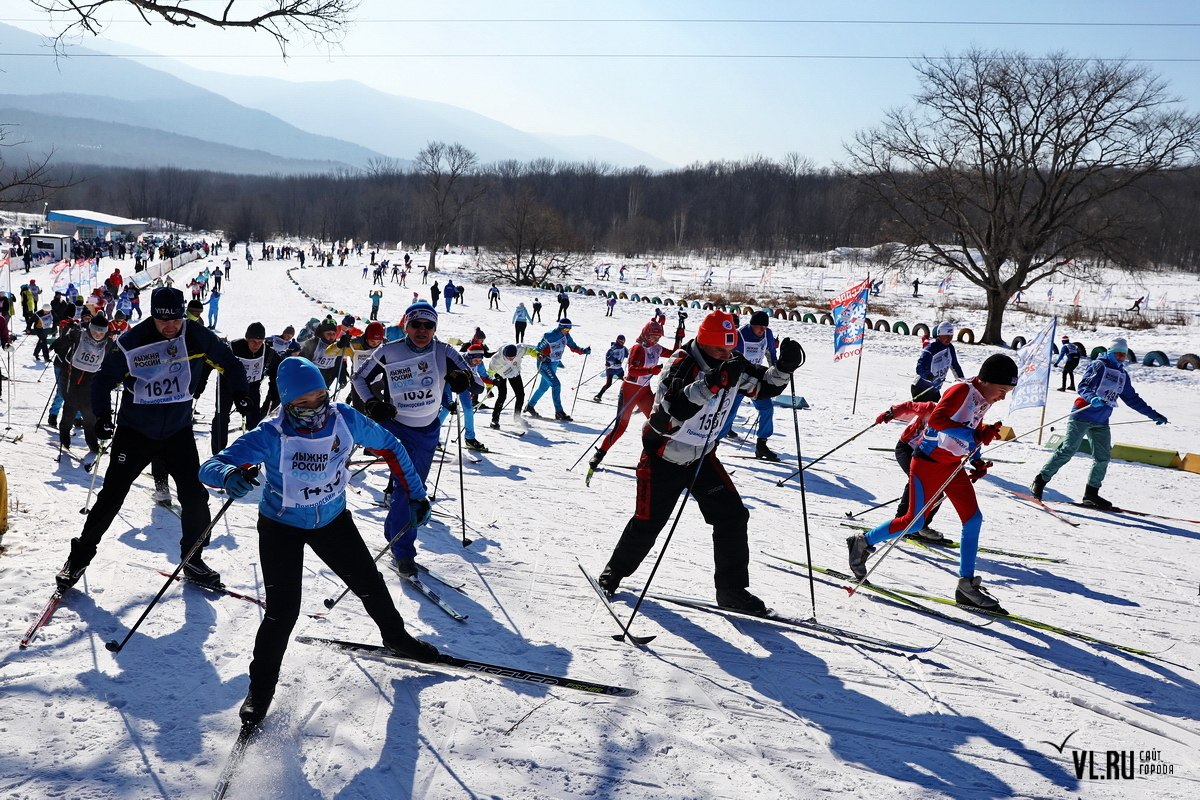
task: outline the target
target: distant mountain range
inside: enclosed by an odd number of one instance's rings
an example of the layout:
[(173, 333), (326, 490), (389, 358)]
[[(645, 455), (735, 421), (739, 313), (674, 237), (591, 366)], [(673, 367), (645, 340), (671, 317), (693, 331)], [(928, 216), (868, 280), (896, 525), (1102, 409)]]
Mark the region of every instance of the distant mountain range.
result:
[[(110, 48), (98, 39), (100, 49), (70, 48), (78, 57), (53, 58), (0, 56), (0, 124), (12, 123), (5, 142), (25, 142), (3, 152), (6, 158), (22, 151), (35, 155), (54, 149), (58, 161), (115, 166), (173, 166), (250, 174), (323, 172), (338, 168), (359, 169), (374, 159), (389, 158), (406, 165), (429, 140), (463, 143), (485, 163), (507, 159), (525, 161), (539, 158), (665, 169), (672, 165), (616, 140), (601, 136), (535, 135), (452, 105), (388, 94), (354, 81), (300, 83), (268, 78), (236, 76), (194, 69), (169, 59), (155, 58), (151, 68), (135, 57), (89, 56)], [(0, 23), (0, 50), (10, 53), (49, 53), (44, 37)]]

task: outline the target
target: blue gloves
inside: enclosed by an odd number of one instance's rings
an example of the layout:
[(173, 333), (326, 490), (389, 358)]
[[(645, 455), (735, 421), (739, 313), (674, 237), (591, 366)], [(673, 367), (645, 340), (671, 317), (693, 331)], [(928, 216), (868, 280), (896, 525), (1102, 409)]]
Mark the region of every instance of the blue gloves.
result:
[(224, 482), (224, 488), (229, 496), (236, 499), (246, 496), (259, 483), (256, 479), (259, 470), (257, 466), (249, 468), (239, 468), (231, 466), (226, 472)]
[(427, 498), (422, 498), (410, 501), (409, 505), (410, 511), (411, 527), (414, 529), (428, 524), (431, 518), (431, 504)]
[(1105, 401), (1099, 396), (1094, 396), (1089, 403), (1092, 408), (1100, 408), (1106, 405)]
[(1163, 425), (1168, 424), (1168, 419), (1163, 415), (1157, 412), (1152, 418), (1157, 425)]

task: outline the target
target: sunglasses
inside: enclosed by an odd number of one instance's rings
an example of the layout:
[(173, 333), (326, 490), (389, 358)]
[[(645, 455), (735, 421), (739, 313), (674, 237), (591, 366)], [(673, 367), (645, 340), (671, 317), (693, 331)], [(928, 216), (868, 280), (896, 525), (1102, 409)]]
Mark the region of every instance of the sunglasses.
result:
[(437, 326), (435, 322), (424, 320), (413, 320), (408, 323), (408, 326), (418, 330), (423, 329), (434, 330)]

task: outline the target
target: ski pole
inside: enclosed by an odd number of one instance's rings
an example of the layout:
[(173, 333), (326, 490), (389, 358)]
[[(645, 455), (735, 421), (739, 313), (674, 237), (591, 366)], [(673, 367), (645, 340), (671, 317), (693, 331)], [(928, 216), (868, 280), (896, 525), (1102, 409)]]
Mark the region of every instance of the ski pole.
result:
[(897, 498), (874, 505), (857, 513), (845, 512), (848, 519), (853, 519), (861, 515), (885, 506), (890, 505), (899, 501), (902, 497), (897, 497)]
[(40, 429), (42, 422), (42, 420), (45, 416), (49, 406), (59, 389), (58, 385), (56, 380), (56, 385), (49, 394), (43, 409), (35, 426), (35, 429)]
[(111, 440), (105, 442), (92, 465), (90, 470), (91, 474), (88, 493), (84, 506), (81, 508), (79, 513), (85, 515), (89, 513), (89, 507), (90, 501), (94, 488), (96, 477), (100, 469), (100, 462), (109, 449)]
[[(188, 562), (201, 548), (215, 526), (236, 499), (230, 496), (203, 532), (197, 539), (187, 553), (173, 571), (166, 581), (121, 642), (111, 640), (105, 644), (106, 649), (115, 653), (121, 651), (148, 615), (175, 580)], [(256, 478), (259, 472), (258, 465), (241, 470), (243, 477), (253, 485), (258, 485)]]
[[(391, 549), (403, 534), (411, 528), (412, 523), (411, 518), (385, 545), (376, 555), (373, 560), (373, 563), (378, 563)], [(350, 591), (349, 585), (335, 598), (327, 598), (322, 602), (327, 610), (332, 610)]]
[(807, 514), (805, 481), (803, 471), (798, 415), (795, 400), (796, 399), (794, 373), (789, 375), (792, 404), (794, 431), (800, 482), (802, 516), (804, 528), (804, 535), (809, 577), (811, 605), (812, 609), (812, 620), (816, 621), (815, 592), (815, 580), (813, 575), (809, 523)]
[(800, 474), (806, 469), (810, 468), (828, 456), (850, 443), (876, 426), (873, 421), (870, 425), (834, 447), (806, 465), (802, 465), (799, 469), (777, 482), (776, 485), (781, 486), (786, 482)]
[[(47, 361), (35, 383), (41, 383), (42, 380), (47, 370), (51, 367), (52, 363), (51, 361)], [(56, 377), (57, 379), (57, 372)]]
[(623, 405), (619, 402), (616, 415), (614, 417), (596, 438), (583, 452), (577, 460), (567, 471), (572, 471), (581, 462), (584, 457), (620, 418), (626, 410), (649, 385), (645, 384), (639, 386), (638, 390), (630, 397), (628, 402)]
[[(626, 624), (619, 635), (613, 635), (613, 640), (622, 641), (630, 637), (629, 630), (645, 598), (679, 523), (686, 504), (706, 458), (713, 454), (708, 452), (708, 447), (711, 441), (714, 429), (719, 429), (718, 425), (713, 425), (708, 430), (701, 456), (697, 461), (696, 467), (684, 493), (674, 520), (648, 578)], [(721, 392), (714, 414), (722, 408), (730, 391), (730, 387), (725, 387)]]
[(582, 383), (583, 376), (586, 370), (586, 364), (589, 354), (585, 352), (583, 364), (581, 366), (580, 376), (575, 391), (575, 395), (572, 401), (570, 415), (573, 415), (575, 406), (578, 399), (578, 391)]
[[(466, 535), (465, 504), (465, 485), (462, 449), (463, 428), (462, 417), (457, 414), (458, 419), (457, 446), (459, 470), (460, 496), (460, 514), (462, 525), (462, 547), (467, 548), (472, 542)], [(460, 415), (466, 411), (460, 407)]]

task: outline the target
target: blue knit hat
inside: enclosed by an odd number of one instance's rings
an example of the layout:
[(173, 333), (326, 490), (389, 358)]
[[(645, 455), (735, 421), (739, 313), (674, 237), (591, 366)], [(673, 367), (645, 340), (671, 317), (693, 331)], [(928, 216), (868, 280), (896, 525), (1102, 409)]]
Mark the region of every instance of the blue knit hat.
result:
[(436, 310), (430, 303), (423, 301), (419, 301), (411, 304), (406, 310), (404, 316), (404, 320), (405, 324), (414, 319), (421, 319), (432, 321), (436, 325), (438, 321), (438, 315)]
[(318, 368), (309, 360), (298, 357), (289, 357), (280, 362), (277, 373), (277, 386), (281, 404), (286, 404), (303, 395), (316, 390), (327, 390), (326, 384)]

